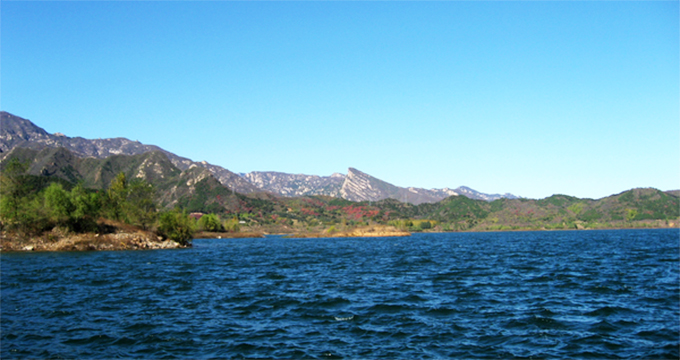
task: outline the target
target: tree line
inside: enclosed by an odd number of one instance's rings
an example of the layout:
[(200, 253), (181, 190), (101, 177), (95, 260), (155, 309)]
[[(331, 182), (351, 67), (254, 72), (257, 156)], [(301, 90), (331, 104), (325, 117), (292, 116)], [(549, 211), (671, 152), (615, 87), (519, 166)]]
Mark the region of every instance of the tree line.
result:
[(15, 232), (25, 236), (38, 235), (57, 227), (75, 233), (100, 231), (99, 219), (103, 218), (139, 227), (144, 230), (154, 229), (162, 237), (186, 244), (192, 239), (197, 224), (185, 211), (178, 208), (168, 211), (161, 211), (156, 199), (156, 191), (153, 185), (142, 179), (128, 180), (122, 171), (113, 179), (107, 189), (102, 191), (87, 189), (80, 183), (75, 185), (59, 179), (51, 179), (26, 174), (28, 166), (16, 159), (10, 159), (0, 175), (0, 226), (3, 230)]

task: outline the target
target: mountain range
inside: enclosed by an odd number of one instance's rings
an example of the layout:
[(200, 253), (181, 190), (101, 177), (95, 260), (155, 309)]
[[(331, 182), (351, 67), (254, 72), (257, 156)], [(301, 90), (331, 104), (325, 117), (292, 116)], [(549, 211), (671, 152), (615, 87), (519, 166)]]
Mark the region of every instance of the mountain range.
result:
[(27, 166), (26, 182), (38, 192), (52, 182), (60, 182), (67, 189), (78, 183), (91, 190), (104, 190), (120, 172), (128, 179), (143, 179), (155, 186), (157, 204), (167, 209), (179, 207), (191, 212), (212, 213), (244, 222), (252, 230), (283, 233), (325, 226), (350, 226), (369, 223), (390, 224), (409, 230), (425, 229), (434, 225), (440, 231), (481, 230), (556, 229), (638, 227), (676, 227), (680, 219), (680, 191), (661, 191), (653, 188), (633, 189), (597, 200), (558, 195), (538, 200), (515, 197), (511, 195), (483, 194), (466, 187), (438, 189), (404, 188), (392, 185), (353, 168), (349, 168), (346, 175), (336, 173), (329, 176), (290, 174), (275, 172), (256, 172), (237, 174), (215, 165), (189, 160), (152, 145), (148, 145), (122, 138), (89, 140), (48, 133), (27, 120), (2, 112), (0, 118), (0, 169), (4, 169), (9, 159), (16, 159)]
[[(335, 173), (329, 176), (291, 174), (276, 172), (252, 172), (245, 174), (237, 174), (220, 166), (203, 161), (197, 162), (177, 155), (154, 145), (147, 145), (124, 138), (94, 139), (86, 139), (79, 137), (69, 137), (59, 133), (51, 134), (28, 120), (3, 111), (0, 115), (0, 159), (5, 157), (16, 148), (31, 149), (39, 151), (49, 148), (62, 148), (69, 151), (70, 155), (61, 152), (61, 156), (80, 158), (106, 159), (114, 156), (125, 155), (132, 156), (150, 153), (156, 153), (153, 161), (159, 161), (158, 158), (162, 153), (181, 173), (194, 168), (205, 169), (221, 184), (234, 192), (245, 194), (265, 192), (280, 196), (293, 197), (316, 195), (325, 195), (353, 201), (379, 201), (385, 199), (393, 199), (412, 204), (435, 203), (451, 196), (465, 196), (469, 198), (490, 201), (502, 198), (514, 199), (518, 197), (511, 194), (486, 194), (467, 187), (436, 189), (427, 189), (411, 187), (406, 188), (396, 186), (353, 168), (349, 168), (346, 175)], [(191, 171), (195, 174), (205, 174), (198, 171)], [(32, 166), (32, 173), (39, 171)], [(44, 171), (50, 171), (47, 163)], [(153, 160), (146, 159), (147, 163)]]

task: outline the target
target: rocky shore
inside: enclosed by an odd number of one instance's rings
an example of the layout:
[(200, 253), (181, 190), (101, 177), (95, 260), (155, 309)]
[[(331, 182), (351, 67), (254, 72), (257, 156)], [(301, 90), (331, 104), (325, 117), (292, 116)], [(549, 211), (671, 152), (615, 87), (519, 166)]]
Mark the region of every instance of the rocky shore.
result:
[(0, 233), (0, 250), (4, 252), (25, 251), (90, 251), (170, 249), (186, 247), (172, 240), (164, 240), (151, 232), (133, 228), (124, 228), (116, 228), (110, 233), (103, 234), (95, 233), (89, 233), (75, 234), (56, 229), (38, 236), (28, 237), (22, 237), (15, 234), (4, 232)]

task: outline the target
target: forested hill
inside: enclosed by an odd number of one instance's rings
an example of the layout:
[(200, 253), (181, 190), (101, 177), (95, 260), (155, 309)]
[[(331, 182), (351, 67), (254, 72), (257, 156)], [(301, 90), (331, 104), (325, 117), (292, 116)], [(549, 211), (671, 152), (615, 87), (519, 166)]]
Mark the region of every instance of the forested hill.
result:
[(429, 211), (425, 211), (430, 218), (445, 223), (453, 223), (453, 229), (472, 228), (482, 230), (529, 229), (571, 229), (621, 227), (646, 224), (656, 224), (660, 226), (677, 226), (677, 220), (680, 215), (680, 199), (673, 193), (667, 193), (651, 188), (635, 189), (596, 200), (578, 198), (565, 195), (555, 195), (541, 200), (519, 199), (500, 199), (489, 203), (477, 201), (468, 201), (462, 198), (450, 198), (437, 204)]

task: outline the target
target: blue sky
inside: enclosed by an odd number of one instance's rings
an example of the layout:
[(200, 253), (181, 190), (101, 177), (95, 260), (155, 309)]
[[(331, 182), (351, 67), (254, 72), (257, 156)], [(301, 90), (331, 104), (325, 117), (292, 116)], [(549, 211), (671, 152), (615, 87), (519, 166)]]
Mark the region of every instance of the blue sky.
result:
[(205, 160), (236, 172), (265, 171), (327, 175), (354, 167), (395, 185), (434, 188), (466, 186), (488, 193), (509, 193), (537, 199), (559, 193), (596, 199), (636, 187), (680, 188), (680, 85), (679, 9), (677, 1), (619, 2), (151, 2), (1, 2), (1, 109), (31, 120), (48, 131), (89, 138), (124, 137), (160, 147), (197, 161)]

